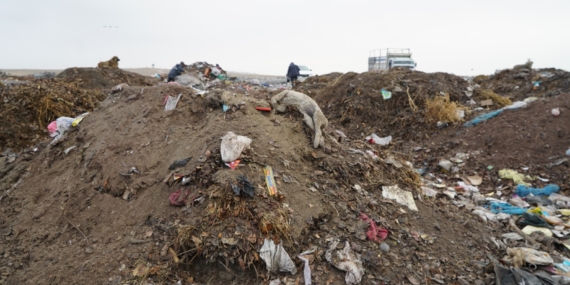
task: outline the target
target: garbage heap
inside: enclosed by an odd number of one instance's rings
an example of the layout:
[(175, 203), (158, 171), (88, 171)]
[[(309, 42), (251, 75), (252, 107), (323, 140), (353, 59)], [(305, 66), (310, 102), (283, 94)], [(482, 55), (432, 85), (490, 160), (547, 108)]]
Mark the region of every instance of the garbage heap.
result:
[(59, 117), (64, 116), (75, 116), (85, 112), (91, 111), (108, 96), (100, 90), (90, 90), (81, 88), (81, 82), (56, 78), (29, 81), (28, 83), (9, 86), (2, 89), (0, 96), (3, 103), (0, 107), (0, 112), (3, 118), (1, 122), (0, 135), (0, 145), (2, 149), (9, 148), (18, 151), (42, 141), (47, 137), (47, 125)]
[(566, 71), (554, 68), (534, 69), (530, 66), (526, 65), (522, 65), (514, 68), (501, 70), (490, 76), (481, 76), (475, 77), (473, 81), (485, 89), (490, 89), (497, 93), (515, 100), (521, 100), (529, 96), (540, 97), (550, 97), (570, 92), (570, 73)]
[[(45, 141), (21, 152), (4, 152), (0, 158), (1, 232), (5, 239), (0, 280), (8, 284), (44, 283), (46, 270), (52, 283), (70, 283), (143, 284), (168, 283), (191, 284), (302, 284), (383, 284), (387, 283), (496, 284), (506, 278), (525, 278), (531, 285), (545, 270), (557, 285), (566, 278), (563, 247), (527, 249), (528, 245), (510, 232), (540, 240), (524, 233), (526, 225), (545, 226), (541, 219), (563, 235), (566, 218), (548, 219), (566, 207), (544, 208), (545, 204), (529, 207), (509, 201), (516, 198), (530, 204), (529, 196), (564, 195), (569, 186), (560, 182), (565, 177), (528, 173), (550, 181), (544, 181), (497, 164), (487, 170), (499, 177), (485, 174), (472, 151), (440, 161), (445, 149), (436, 149), (431, 143), (403, 141), (407, 133), (388, 127), (399, 125), (366, 118), (382, 111), (389, 119), (412, 117), (400, 125), (416, 127), (418, 135), (437, 134), (425, 127), (437, 124), (427, 114), (430, 108), (469, 101), (467, 82), (452, 75), (393, 71), (385, 74), (347, 74), (301, 85), (326, 84), (323, 88), (308, 90), (330, 121), (324, 130), (325, 146), (314, 148), (311, 124), (295, 108), (283, 113), (272, 113), (268, 98), (279, 91), (246, 90), (227, 84), (202, 90), (171, 83), (154, 86), (118, 86), (97, 108), (55, 142)], [(412, 148), (415, 152), (393, 151), (394, 147), (405, 149), (414, 143), (423, 143), (423, 148)], [(434, 143), (456, 130), (443, 127), (440, 138), (432, 137)], [(507, 110), (503, 115), (515, 114), (516, 110)]]
[[(420, 138), (418, 134), (425, 128), (436, 128), (436, 123), (446, 118), (439, 118), (440, 115), (449, 115), (450, 123), (462, 121), (463, 117), (461, 105), (468, 101), (468, 97), (464, 93), (470, 84), (460, 77), (444, 73), (428, 73), (406, 70), (391, 70), (387, 72), (377, 72), (334, 74), (309, 78), (304, 82), (300, 84), (299, 90), (312, 96), (321, 104), (323, 111), (333, 123), (347, 128), (347, 132), (352, 136), (357, 137), (376, 132), (378, 135), (385, 136), (389, 135), (404, 140), (416, 140)], [(440, 102), (435, 103), (437, 112), (428, 112), (425, 103), (434, 98), (441, 98)]]
[(86, 89), (108, 89), (122, 83), (134, 86), (151, 86), (157, 84), (158, 80), (152, 77), (146, 76), (120, 69), (83, 68), (74, 67), (66, 69), (57, 75), (56, 78), (69, 80), (77, 83), (78, 87)]

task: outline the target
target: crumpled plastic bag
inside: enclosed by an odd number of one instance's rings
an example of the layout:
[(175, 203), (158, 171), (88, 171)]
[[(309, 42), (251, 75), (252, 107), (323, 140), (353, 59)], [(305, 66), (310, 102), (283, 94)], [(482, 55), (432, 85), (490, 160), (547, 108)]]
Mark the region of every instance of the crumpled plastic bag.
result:
[(381, 138), (376, 135), (377, 134), (373, 134), (369, 136), (368, 136), (365, 138), (367, 142), (368, 142), (371, 144), (378, 144), (383, 146), (387, 145), (391, 142), (392, 138), (392, 136), (389, 136)]
[(526, 178), (523, 174), (521, 174), (514, 170), (508, 169), (500, 169), (499, 174), (500, 178), (507, 179), (512, 179), (516, 185), (523, 185), (528, 187), (532, 185), (531, 184), (523, 180)]
[(238, 159), (244, 149), (248, 148), (252, 141), (250, 138), (243, 136), (239, 136), (234, 133), (230, 131), (226, 135), (221, 138), (222, 141), (220, 150), (222, 159), (225, 162), (230, 162), (234, 161)]
[(272, 239), (265, 239), (264, 243), (262, 247), (259, 252), (260, 257), (265, 261), (268, 271), (273, 272), (291, 272), (292, 276), (296, 274), (297, 270), (292, 260), (283, 247), (281, 242), (278, 246), (275, 244)]
[(517, 247), (513, 248), (507, 248), (507, 253), (508, 257), (512, 262), (515, 268), (519, 268), (523, 266), (525, 262), (529, 264), (540, 265), (552, 265), (554, 262), (548, 253), (532, 249), (530, 248)]
[(394, 200), (400, 204), (407, 206), (410, 210), (419, 211), (417, 207), (414, 200), (413, 195), (411, 192), (400, 189), (398, 185), (392, 186), (382, 186), (382, 197), (389, 199)]
[(356, 253), (352, 250), (348, 241), (346, 241), (345, 246), (343, 250), (337, 250), (336, 248), (339, 242), (338, 240), (334, 240), (325, 254), (325, 259), (334, 266), (339, 269), (347, 272), (345, 279), (347, 285), (360, 283), (364, 274), (364, 268), (360, 259), (360, 254)]

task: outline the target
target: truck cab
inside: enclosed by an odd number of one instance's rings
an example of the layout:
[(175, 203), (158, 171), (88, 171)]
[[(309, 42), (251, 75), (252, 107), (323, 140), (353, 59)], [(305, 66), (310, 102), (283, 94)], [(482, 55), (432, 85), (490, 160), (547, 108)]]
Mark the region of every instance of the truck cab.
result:
[(403, 68), (414, 70), (417, 65), (413, 59), (409, 58), (403, 58), (397, 57), (399, 58), (391, 58), (388, 63), (388, 67), (389, 69), (398, 67)]

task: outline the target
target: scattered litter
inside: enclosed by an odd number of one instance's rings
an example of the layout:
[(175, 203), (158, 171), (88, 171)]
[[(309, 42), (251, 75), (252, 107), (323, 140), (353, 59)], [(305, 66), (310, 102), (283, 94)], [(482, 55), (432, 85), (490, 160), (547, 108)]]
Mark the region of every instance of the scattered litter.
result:
[(411, 192), (400, 189), (397, 184), (393, 186), (382, 186), (382, 197), (389, 199), (394, 200), (400, 204), (407, 206), (410, 210), (419, 211), (415, 203), (413, 196)]
[(189, 194), (189, 190), (185, 190), (179, 189), (170, 194), (169, 199), (171, 205), (176, 206), (182, 206), (186, 204), (187, 203), (186, 198), (187, 198)]
[(265, 178), (268, 191), (270, 196), (275, 196), (277, 192), (276, 187), (273, 171), (271, 167), (269, 166), (265, 166), (264, 169)]
[(382, 241), (386, 239), (388, 235), (388, 230), (377, 226), (375, 222), (375, 221), (368, 217), (365, 213), (361, 213), (360, 215), (360, 219), (364, 221), (369, 223), (369, 227), (366, 233), (366, 235), (370, 241), (378, 242)]
[(271, 108), (269, 107), (264, 107), (258, 106), (257, 105), (256, 110), (261, 111), (270, 112), (271, 110)]
[(239, 136), (230, 131), (226, 135), (221, 138), (222, 142), (221, 143), (221, 149), (220, 149), (222, 160), (225, 162), (231, 162), (237, 160), (241, 154), (244, 149), (248, 148), (252, 141), (250, 138), (243, 136)]
[(169, 170), (173, 170), (177, 168), (186, 166), (188, 162), (189, 162), (192, 157), (190, 157), (183, 159), (174, 161), (169, 167)]
[(391, 142), (392, 138), (392, 136), (389, 136), (381, 138), (376, 135), (377, 134), (373, 134), (369, 136), (368, 136), (365, 138), (368, 143), (373, 144), (378, 144), (383, 146), (387, 145)]
[(346, 284), (359, 284), (361, 281), (364, 274), (364, 268), (360, 259), (360, 254), (356, 253), (352, 250), (348, 241), (345, 242), (345, 246), (343, 250), (336, 249), (339, 241), (334, 239), (329, 248), (325, 254), (325, 259), (334, 266), (339, 269), (347, 272), (345, 279)]
[(509, 258), (512, 262), (515, 268), (520, 268), (526, 263), (534, 265), (552, 265), (554, 262), (548, 253), (536, 250), (529, 248), (516, 247), (514, 248), (507, 248), (507, 253)]
[(566, 216), (570, 216), (570, 209), (558, 209), (558, 212), (562, 215)]
[(512, 198), (508, 201), (508, 202), (513, 205), (524, 208), (530, 207), (529, 203), (528, 203), (521, 198), (522, 197), (517, 196)]
[(438, 192), (437, 191), (433, 189), (428, 187), (422, 186), (421, 188), (424, 195), (430, 197), (434, 197), (436, 196)]
[(516, 190), (515, 192), (518, 196), (525, 197), (531, 194), (535, 196), (539, 196), (540, 195), (544, 196), (548, 196), (559, 191), (560, 187), (558, 185), (554, 184), (550, 184), (542, 188), (536, 188), (528, 187), (524, 185), (518, 185)]
[(242, 174), (237, 177), (237, 185), (231, 184), (232, 189), (235, 195), (238, 196), (242, 193), (244, 193), (244, 194), (248, 196), (246, 197), (253, 198), (255, 193), (255, 188), (254, 186), (248, 179), (245, 175)]
[(502, 235), (503, 238), (507, 240), (511, 240), (516, 241), (524, 240), (524, 238), (520, 235), (518, 233), (514, 233), (515, 232), (511, 233), (507, 233)]
[(480, 105), (484, 107), (487, 106), (491, 106), (493, 105), (493, 101), (492, 99), (488, 99), (486, 100), (482, 100), (480, 103)]
[(548, 223), (537, 215), (536, 215), (529, 213), (523, 213), (521, 218), (518, 222), (519, 225), (524, 226), (531, 225), (531, 226), (547, 228), (553, 228)]
[(468, 176), (466, 177), (472, 185), (477, 186), (481, 184), (482, 184), (482, 177), (481, 177), (477, 175), (473, 176)]
[(476, 125), (489, 119), (498, 115), (503, 112), (503, 109), (499, 109), (479, 116), (469, 121), (464, 124), (465, 127), (468, 127)]
[(229, 110), (229, 106), (225, 104), (223, 104), (222, 108), (223, 112), (225, 112)]
[(235, 170), (239, 165), (241, 161), (239, 160), (235, 160), (235, 161), (224, 164), (229, 167), (233, 170)]
[(381, 89), (381, 93), (383, 97), (384, 100), (387, 100), (391, 98), (392, 97), (392, 93), (384, 89)]
[(537, 176), (537, 180), (538, 179), (543, 182), (549, 182), (549, 179), (543, 178)]
[[(508, 169), (501, 169), (500, 171), (499, 169), (499, 174), (500, 178), (505, 179), (511, 179), (515, 182), (514, 183), (518, 185), (531, 186), (531, 184), (524, 181), (524, 179), (528, 178), (514, 170)], [(525, 195), (518, 195), (523, 197), (527, 195)]]
[(512, 215), (520, 215), (526, 212), (526, 209), (514, 206), (508, 203), (493, 201), (491, 201), (489, 206), (491, 211), (496, 214), (501, 213), (506, 213)]
[(560, 111), (559, 108), (554, 108), (551, 110), (551, 114), (554, 116), (558, 116), (560, 115)]
[(306, 285), (310, 285), (312, 284), (311, 275), (311, 270), (308, 258), (304, 258), (306, 257), (304, 256), (315, 252), (316, 250), (316, 248), (312, 248), (314, 249), (308, 250), (306, 251), (300, 254), (299, 254), (298, 258), (302, 260), (304, 263), (303, 275), (304, 277), (304, 284)]
[(569, 156), (570, 156), (570, 148), (566, 151), (566, 155)]
[(453, 163), (451, 161), (447, 160), (443, 159), (445, 160), (440, 160), (440, 162), (438, 164), (439, 166), (448, 171), (450, 171), (453, 165)]
[(120, 83), (122, 84), (119, 84), (112, 88), (111, 91), (114, 93), (121, 91), (128, 87), (129, 87), (129, 85), (125, 83)]
[(468, 185), (465, 183), (460, 181), (457, 183), (459, 188), (466, 190), (464, 191), (473, 192), (479, 192), (479, 190), (478, 188), (474, 186)]
[(182, 94), (180, 94), (176, 97), (168, 96), (168, 98), (165, 105), (165, 111), (170, 111), (175, 109), (178, 102)]
[(69, 147), (64, 150), (64, 154), (66, 154), (66, 156), (69, 152), (77, 147), (76, 145)]
[(277, 279), (271, 280), (269, 283), (269, 285), (280, 285), (281, 283), (281, 281), (278, 277)]
[(295, 265), (290, 257), (282, 246), (282, 242), (277, 246), (272, 239), (265, 239), (262, 247), (259, 251), (260, 258), (265, 261), (267, 268), (269, 272), (289, 272), (293, 275), (295, 275), (297, 271)]

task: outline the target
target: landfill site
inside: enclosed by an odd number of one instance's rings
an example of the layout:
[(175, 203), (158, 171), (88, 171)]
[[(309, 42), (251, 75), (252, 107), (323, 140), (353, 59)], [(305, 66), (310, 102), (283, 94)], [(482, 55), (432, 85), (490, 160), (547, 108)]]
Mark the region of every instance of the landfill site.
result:
[(21, 76), (0, 72), (0, 284), (254, 284), (287, 285), (310, 284), (458, 284), (463, 285), (570, 284), (570, 73), (557, 68), (535, 69), (531, 61), (487, 75), (468, 77), (398, 68), (360, 73), (333, 73), (310, 77), (294, 86), (284, 80), (263, 81), (210, 72), (217, 67), (204, 61), (190, 64), (170, 83), (165, 74), (146, 76), (111, 66), (67, 69), (61, 72)]

